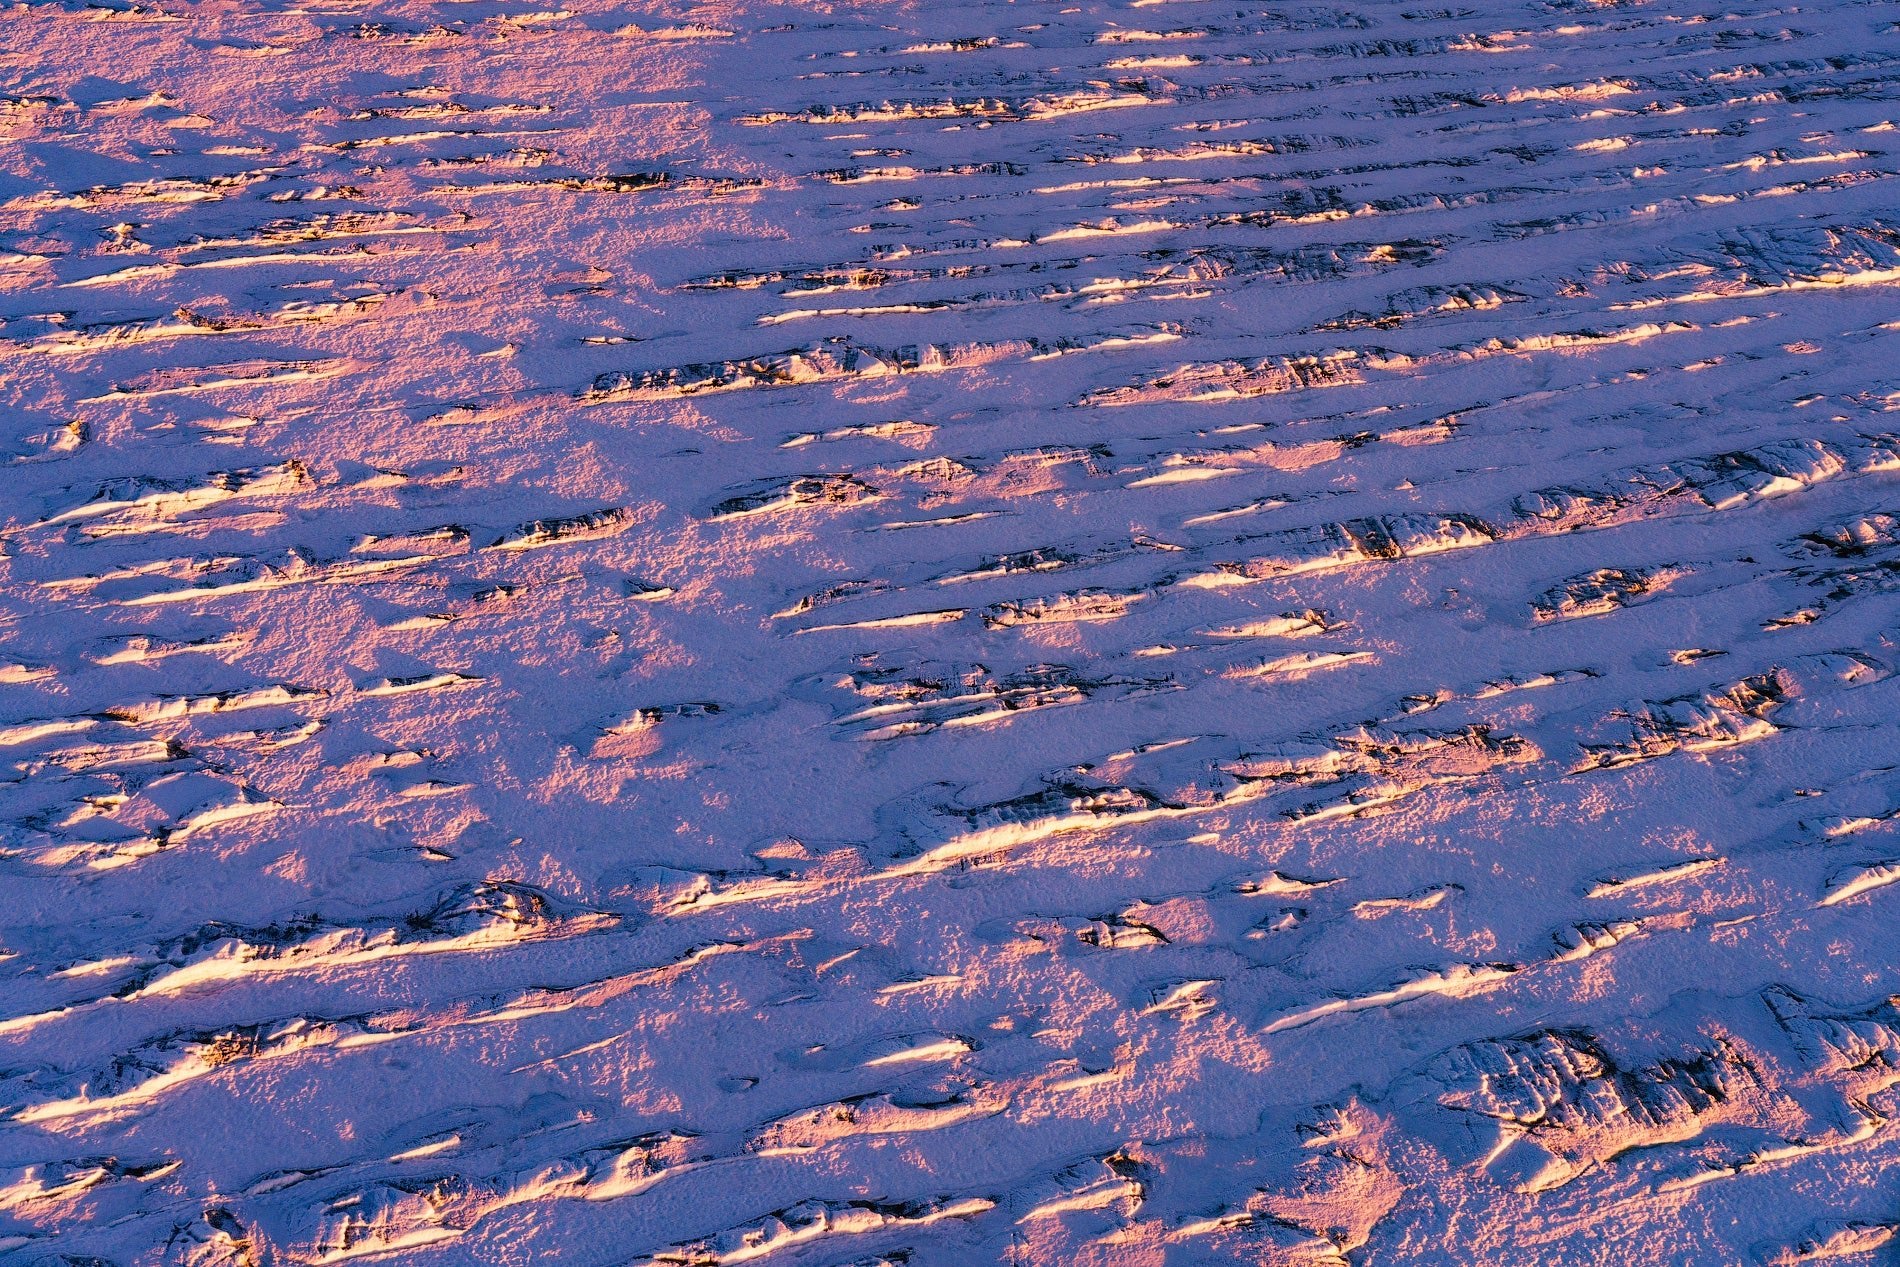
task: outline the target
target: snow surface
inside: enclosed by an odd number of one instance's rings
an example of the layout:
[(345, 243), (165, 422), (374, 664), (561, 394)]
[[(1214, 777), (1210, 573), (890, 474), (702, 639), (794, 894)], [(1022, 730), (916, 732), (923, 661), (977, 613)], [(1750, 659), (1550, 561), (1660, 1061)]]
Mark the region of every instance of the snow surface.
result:
[(1900, 679), (1899, 11), (1893, 3), (1609, 0), (711, 2), (60, 0), (0, 14), (0, 1257), (66, 1265), (529, 1264), (1582, 1264), (1588, 1267), (1875, 1261), (1900, 1249)]

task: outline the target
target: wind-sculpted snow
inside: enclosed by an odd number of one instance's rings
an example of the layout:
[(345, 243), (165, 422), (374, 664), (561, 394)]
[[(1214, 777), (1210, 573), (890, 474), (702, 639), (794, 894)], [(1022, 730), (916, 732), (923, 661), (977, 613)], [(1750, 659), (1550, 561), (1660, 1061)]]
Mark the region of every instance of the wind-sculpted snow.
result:
[(0, 1254), (30, 1267), (564, 1264), (585, 1267), (1339, 1264), (1779, 1265), (1886, 1261), (1900, 1244), (1900, 940), (1900, 27), (1890, 5), (1561, 0), (1248, 6), (1205, 0), (601, 3), (33, 0), (0, 19)]

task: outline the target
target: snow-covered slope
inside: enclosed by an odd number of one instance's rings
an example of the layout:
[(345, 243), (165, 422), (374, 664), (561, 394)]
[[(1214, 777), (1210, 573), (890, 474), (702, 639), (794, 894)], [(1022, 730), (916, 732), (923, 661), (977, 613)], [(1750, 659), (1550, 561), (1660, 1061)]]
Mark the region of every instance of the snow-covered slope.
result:
[(0, 13), (0, 1255), (67, 1264), (1227, 1264), (1725, 1264), (1873, 1260), (1900, 1228), (1900, 963), (1900, 603), (1900, 15), (1891, 4), (1577, 0), (1258, 5), (1218, 0), (703, 3), (66, 0)]

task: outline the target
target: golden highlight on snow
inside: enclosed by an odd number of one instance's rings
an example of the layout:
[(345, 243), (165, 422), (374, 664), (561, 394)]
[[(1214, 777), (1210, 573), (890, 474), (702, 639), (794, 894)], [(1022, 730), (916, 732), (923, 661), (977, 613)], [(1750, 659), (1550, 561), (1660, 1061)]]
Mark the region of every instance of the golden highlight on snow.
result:
[(0, 11), (0, 1255), (25, 1267), (720, 1267), (1748, 1267), (1889, 1261), (1900, 1218), (1900, 183), (1900, 18), (1891, 5), (1657, 0), (1298, 0), (589, 0), (549, 10), (475, 0), (29, 0)]

